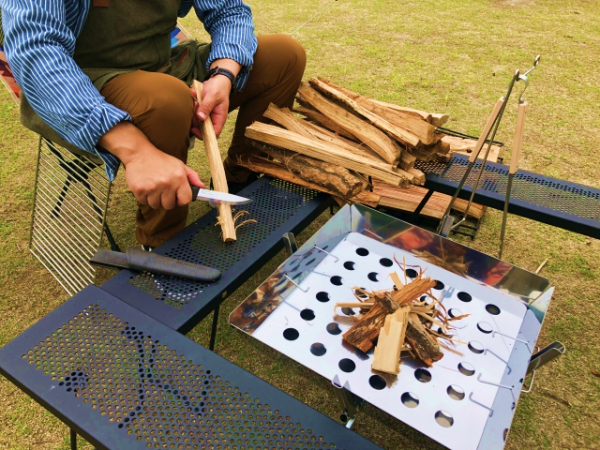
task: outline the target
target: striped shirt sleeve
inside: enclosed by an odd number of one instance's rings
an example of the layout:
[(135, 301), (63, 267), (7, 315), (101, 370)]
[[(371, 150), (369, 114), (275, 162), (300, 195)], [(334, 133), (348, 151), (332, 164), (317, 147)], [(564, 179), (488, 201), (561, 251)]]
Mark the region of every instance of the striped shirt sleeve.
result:
[(242, 90), (247, 80), (249, 70), (252, 66), (254, 56), (257, 46), (257, 42), (254, 32), (254, 26), (250, 7), (241, 0), (192, 0), (197, 15), (212, 38), (211, 52), (207, 64), (208, 69), (214, 60), (226, 58), (234, 60), (243, 66), (242, 70), (238, 76), (236, 83), (236, 89)]
[[(72, 57), (74, 52), (76, 36), (81, 30), (74, 30), (67, 26), (67, 21), (83, 27), (84, 20), (69, 20), (75, 13), (82, 13), (73, 7), (74, 2), (62, 0), (3, 0), (2, 5), (6, 56), (16, 79), (32, 107), (59, 135), (72, 144), (78, 147), (101, 157), (107, 162), (108, 177), (113, 178), (118, 161), (115, 157), (95, 148), (100, 137), (120, 121), (130, 119), (127, 113), (106, 102), (88, 78), (75, 63)], [(71, 4), (70, 10), (66, 5)]]

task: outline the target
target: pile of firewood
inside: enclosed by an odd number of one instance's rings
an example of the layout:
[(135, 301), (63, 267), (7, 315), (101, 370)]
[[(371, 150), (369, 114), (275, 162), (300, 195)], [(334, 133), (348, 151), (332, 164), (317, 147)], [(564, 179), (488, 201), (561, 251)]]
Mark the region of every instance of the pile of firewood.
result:
[[(469, 154), (475, 145), (475, 141), (437, 133), (436, 128), (442, 126), (449, 118), (444, 114), (432, 114), (371, 99), (320, 78), (314, 78), (300, 86), (296, 98), (299, 106), (292, 111), (270, 105), (264, 116), (275, 124), (254, 123), (245, 130), (248, 142), (257, 149), (256, 153), (239, 159), (240, 164), (254, 171), (332, 194), (341, 203), (361, 203), (372, 207), (383, 206), (410, 211), (414, 211), (427, 190), (410, 185), (423, 185), (425, 181), (424, 173), (414, 167), (416, 160), (448, 162), (454, 151)], [(437, 193), (429, 202), (423, 214), (440, 219), (451, 198)], [(478, 218), (484, 213), (482, 208), (475, 208), (469, 213)], [(465, 206), (458, 202), (455, 209), (459, 210)], [(498, 148), (493, 148), (492, 155), (497, 152)]]
[[(436, 284), (435, 280), (423, 276), (422, 272), (410, 282), (405, 278), (403, 283), (396, 272), (389, 274), (395, 285), (395, 289), (384, 290), (369, 292), (357, 287), (353, 288), (358, 302), (336, 304), (334, 308), (359, 308), (364, 313), (356, 319), (356, 323), (342, 336), (343, 342), (364, 352), (370, 351), (375, 345), (372, 370), (396, 376), (400, 371), (401, 353), (405, 352), (428, 367), (443, 357), (441, 348), (462, 355), (452, 347), (457, 343), (463, 343), (452, 338), (450, 322), (463, 319), (469, 315), (449, 317), (446, 310), (431, 291)], [(431, 298), (430, 302), (420, 300), (424, 294)], [(434, 324), (438, 329), (433, 331)]]

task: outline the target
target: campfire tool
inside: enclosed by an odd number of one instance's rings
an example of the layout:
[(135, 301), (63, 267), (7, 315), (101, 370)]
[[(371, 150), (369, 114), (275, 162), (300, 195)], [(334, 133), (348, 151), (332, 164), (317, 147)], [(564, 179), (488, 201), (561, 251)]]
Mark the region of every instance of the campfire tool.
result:
[[(514, 85), (520, 78), (520, 72), (518, 69), (513, 76), (510, 82), (505, 96), (499, 99), (494, 108), (472, 153), (469, 158), (469, 164), (438, 226), (437, 233), (445, 237), (467, 220), (468, 214), (480, 181), (493, 143), (507, 104), (513, 89)], [(476, 163), (483, 146), (488, 141), (485, 155), (480, 164), (479, 172), (475, 183), (473, 186), (470, 198), (463, 217), (456, 223), (454, 223), (454, 218), (450, 213), (455, 202)], [(532, 68), (523, 75), (525, 77), (535, 69), (541, 57), (538, 55), (535, 60)]]
[[(229, 319), (230, 324), (330, 380), (340, 398), (342, 418), (349, 427), (354, 421), (362, 399), (452, 449), (471, 450), (490, 450), (503, 448), (527, 373), (540, 368), (546, 362), (564, 352), (564, 347), (558, 342), (534, 355), (535, 346), (553, 291), (547, 279), (366, 207), (355, 205), (344, 207), (299, 249), (294, 252), (261, 286), (233, 311)], [(449, 351), (431, 367), (425, 367), (408, 357), (402, 357), (401, 371), (394, 383), (372, 372), (373, 352), (364, 353), (343, 343), (342, 337), (361, 313), (361, 308), (341, 307), (334, 310), (335, 303), (358, 302), (354, 286), (370, 291), (392, 288), (394, 284), (389, 274), (396, 271), (401, 281), (414, 279), (421, 269), (437, 283), (432, 292), (453, 317), (470, 314), (454, 322), (456, 341), (465, 342)]]
[(212, 190), (203, 189), (196, 186), (190, 185), (192, 191), (192, 195), (193, 201), (200, 200), (207, 201), (214, 204), (218, 204), (222, 203), (232, 205), (240, 205), (248, 203), (253, 200), (235, 195)]

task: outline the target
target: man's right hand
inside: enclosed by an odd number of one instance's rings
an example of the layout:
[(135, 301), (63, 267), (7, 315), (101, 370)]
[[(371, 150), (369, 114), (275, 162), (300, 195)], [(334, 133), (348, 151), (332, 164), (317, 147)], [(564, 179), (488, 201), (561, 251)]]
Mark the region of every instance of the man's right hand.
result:
[(190, 184), (203, 188), (204, 186), (197, 173), (175, 157), (166, 154), (155, 147), (139, 129), (129, 122), (121, 122), (103, 135), (98, 144), (120, 159), (126, 167), (125, 179), (130, 190), (141, 204), (148, 205), (154, 209), (164, 208), (168, 210), (172, 209), (177, 205), (182, 206), (190, 203), (192, 199)]

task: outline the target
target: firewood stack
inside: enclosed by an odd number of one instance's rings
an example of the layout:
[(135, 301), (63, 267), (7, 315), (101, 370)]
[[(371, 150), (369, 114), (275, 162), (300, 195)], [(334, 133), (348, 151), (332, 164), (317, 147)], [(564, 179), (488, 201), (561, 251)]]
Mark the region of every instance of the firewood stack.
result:
[[(320, 78), (314, 78), (300, 86), (296, 99), (300, 106), (291, 111), (271, 104), (264, 115), (275, 124), (254, 123), (245, 130), (248, 142), (257, 149), (256, 153), (240, 158), (239, 164), (251, 170), (333, 195), (339, 203), (360, 203), (371, 207), (384, 206), (413, 212), (428, 190), (410, 185), (425, 185), (425, 174), (414, 167), (416, 160), (449, 162), (455, 148), (459, 151), (468, 153), (472, 142), (435, 132), (448, 120), (448, 115), (427, 113), (371, 99)], [(440, 219), (451, 198), (437, 193), (429, 202), (425, 212), (431, 217)], [(474, 216), (484, 213), (482, 208), (474, 208)], [(301, 120), (294, 113), (305, 117)]]
[[(342, 336), (343, 342), (365, 353), (374, 348), (372, 371), (395, 375), (399, 374), (402, 352), (429, 367), (444, 357), (441, 349), (460, 354), (453, 346), (457, 343), (462, 343), (452, 338), (450, 321), (465, 319), (468, 315), (450, 317), (431, 291), (436, 284), (436, 280), (426, 277), (421, 273), (409, 283), (405, 276), (404, 283), (395, 272), (390, 274), (396, 289), (369, 292), (357, 287), (353, 287), (358, 303), (337, 303), (334, 308), (360, 308), (363, 314), (355, 319), (356, 323)], [(423, 295), (428, 295), (432, 301), (421, 301)]]

